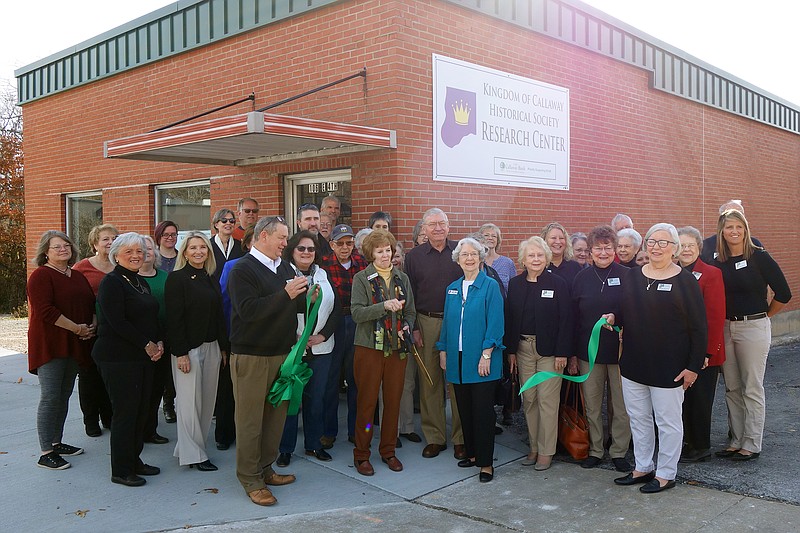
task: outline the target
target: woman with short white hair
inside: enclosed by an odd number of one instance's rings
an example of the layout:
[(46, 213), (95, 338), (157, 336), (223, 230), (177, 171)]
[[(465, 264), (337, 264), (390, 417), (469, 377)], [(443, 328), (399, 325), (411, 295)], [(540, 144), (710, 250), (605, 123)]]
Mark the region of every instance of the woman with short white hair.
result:
[[(630, 420), (636, 466), (632, 472), (613, 481), (619, 485), (644, 484), (639, 490), (644, 493), (656, 493), (674, 487), (683, 439), (682, 407), (685, 390), (693, 385), (703, 364), (707, 343), (705, 308), (700, 288), (694, 276), (673, 262), (679, 255), (679, 237), (674, 225), (662, 223), (653, 226), (647, 233), (645, 241), (650, 258), (650, 264), (630, 270), (623, 283), (621, 316), (604, 315), (610, 324), (618, 323), (623, 326), (622, 354), (619, 362), (625, 406)], [(654, 463), (656, 444), (654, 425), (658, 430), (658, 460)]]
[(636, 262), (637, 254), (642, 247), (642, 236), (632, 228), (626, 228), (617, 232), (617, 238), (618, 242), (616, 251), (620, 264), (629, 268), (633, 268), (637, 266)]

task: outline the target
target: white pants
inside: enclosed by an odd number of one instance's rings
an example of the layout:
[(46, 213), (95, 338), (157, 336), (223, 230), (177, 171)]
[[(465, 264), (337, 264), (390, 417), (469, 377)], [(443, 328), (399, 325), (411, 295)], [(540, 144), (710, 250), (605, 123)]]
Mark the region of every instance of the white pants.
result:
[(769, 317), (750, 321), (726, 321), (724, 330), (726, 359), (722, 368), (725, 381), (729, 426), (731, 437), (728, 446), (733, 449), (743, 449), (753, 452), (761, 452), (765, 418), (765, 392), (763, 384), (767, 358), (771, 342), (771, 322)]
[(179, 457), (179, 464), (183, 466), (202, 462), (208, 459), (205, 447), (212, 420), (215, 405), (221, 359), (219, 344), (215, 341), (205, 343), (189, 351), (190, 371), (185, 373), (177, 369), (177, 357), (172, 356), (172, 369), (176, 393), (175, 406), (177, 417), (177, 442), (173, 456)]
[(675, 480), (677, 473), (677, 466), (680, 456), (683, 438), (682, 409), (684, 394), (683, 387), (663, 388), (646, 386), (622, 377), (622, 387), (625, 405), (630, 420), (631, 432), (634, 444), (635, 468), (638, 472), (649, 473), (655, 469), (654, 460), (655, 447), (654, 418), (658, 431), (658, 452), (656, 476), (666, 480)]

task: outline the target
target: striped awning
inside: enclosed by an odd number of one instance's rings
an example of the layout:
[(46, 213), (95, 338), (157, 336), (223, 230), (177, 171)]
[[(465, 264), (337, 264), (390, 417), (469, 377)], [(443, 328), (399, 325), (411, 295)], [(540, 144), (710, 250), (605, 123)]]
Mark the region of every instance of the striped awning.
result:
[(396, 148), (396, 132), (391, 130), (286, 116), (253, 111), (245, 114), (177, 126), (164, 130), (104, 142), (104, 153), (106, 158), (112, 158), (240, 166), (296, 159), (301, 159), (376, 149)]

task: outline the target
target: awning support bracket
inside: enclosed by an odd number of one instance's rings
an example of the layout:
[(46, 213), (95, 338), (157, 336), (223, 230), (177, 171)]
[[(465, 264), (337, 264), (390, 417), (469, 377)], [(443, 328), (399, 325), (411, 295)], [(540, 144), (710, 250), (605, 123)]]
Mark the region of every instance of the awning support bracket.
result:
[(366, 81), (367, 74), (367, 70), (365, 66), (359, 72), (329, 83), (323, 85), (297, 95), (295, 95), (257, 110), (259, 112), (264, 112), (279, 106), (310, 95), (323, 90), (358, 77), (363, 77)]
[(251, 91), (251, 94), (246, 97), (236, 101), (193, 116), (167, 125), (148, 132), (151, 133), (165, 130), (173, 127), (202, 117), (228, 108), (248, 101), (253, 102), (253, 106), (254, 108), (255, 97), (255, 93)]

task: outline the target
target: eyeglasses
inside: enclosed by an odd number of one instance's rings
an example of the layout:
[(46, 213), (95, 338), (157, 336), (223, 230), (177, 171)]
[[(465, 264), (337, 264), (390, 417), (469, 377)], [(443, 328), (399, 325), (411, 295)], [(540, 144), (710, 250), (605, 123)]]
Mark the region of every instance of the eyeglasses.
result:
[(332, 244), (338, 247), (350, 247), (354, 246), (354, 240), (350, 240), (348, 241), (332, 241)]
[(480, 256), (479, 252), (463, 252), (459, 253), (459, 258), (476, 258), (480, 257)]
[(681, 247), (681, 249), (693, 249), (698, 248), (698, 245), (695, 243), (684, 243), (680, 245)]
[(438, 227), (443, 228), (447, 228), (448, 226), (448, 222), (446, 221), (439, 221), (437, 222), (432, 222), (426, 223), (427, 227), (432, 229)]
[(217, 222), (228, 223), (235, 223), (235, 218), (222, 218)]
[(71, 245), (69, 244), (65, 244), (63, 245), (59, 245), (49, 246), (49, 249), (52, 249), (58, 251), (67, 250), (71, 249)]
[(597, 253), (604, 253), (602, 252), (609, 253), (613, 253), (614, 249), (611, 247), (592, 247), (592, 252)]
[(313, 253), (315, 252), (315, 247), (313, 246), (307, 246), (309, 247), (303, 246), (298, 246), (294, 249), (302, 253), (306, 252)]
[(162, 233), (162, 238), (173, 239), (177, 238), (178, 233)]
[(653, 248), (657, 245), (658, 247), (663, 249), (668, 247), (671, 244), (676, 244), (672, 241), (662, 239), (658, 240), (652, 239), (647, 239), (645, 242), (648, 248)]
[(585, 249), (573, 249), (575, 255), (583, 255), (589, 252), (589, 250)]
[(258, 214), (260, 210), (259, 208), (247, 209), (249, 208), (243, 208), (241, 211), (247, 214)]

